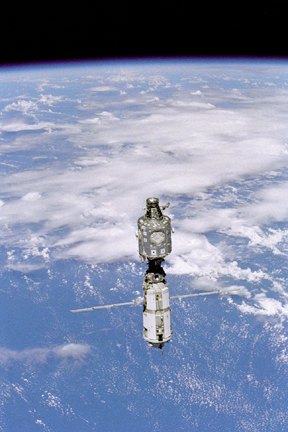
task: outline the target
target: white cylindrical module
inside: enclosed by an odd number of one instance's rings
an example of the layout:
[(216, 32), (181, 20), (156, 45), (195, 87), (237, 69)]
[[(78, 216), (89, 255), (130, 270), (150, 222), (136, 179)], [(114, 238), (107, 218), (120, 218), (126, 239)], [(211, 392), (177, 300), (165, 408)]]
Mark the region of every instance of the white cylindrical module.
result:
[(168, 286), (164, 281), (156, 283), (152, 283), (146, 280), (143, 284), (144, 295), (143, 310), (143, 337), (148, 343), (155, 347), (162, 347), (164, 343), (169, 342), (172, 336), (171, 319), (171, 311), (169, 305), (169, 291)]

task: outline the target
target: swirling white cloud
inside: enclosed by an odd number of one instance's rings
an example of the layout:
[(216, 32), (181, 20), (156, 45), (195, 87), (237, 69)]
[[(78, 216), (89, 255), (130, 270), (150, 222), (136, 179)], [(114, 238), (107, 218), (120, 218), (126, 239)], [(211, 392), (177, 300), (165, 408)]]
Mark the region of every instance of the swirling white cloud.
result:
[[(45, 248), (45, 260), (71, 257), (93, 263), (110, 262), (137, 259), (137, 246), (134, 234), (136, 221), (148, 195), (171, 200), (171, 215), (175, 229), (173, 253), (167, 259), (170, 273), (216, 278), (224, 274), (250, 282), (267, 278), (265, 271), (241, 268), (231, 251), (229, 260), (226, 249), (212, 246), (205, 234), (212, 230), (231, 236), (246, 238), (252, 248), (269, 248), (274, 253), (287, 253), (277, 246), (287, 239), (287, 229), (267, 229), (263, 226), (273, 222), (288, 222), (287, 185), (280, 175), (287, 163), (288, 113), (282, 108), (287, 96), (287, 90), (266, 88), (257, 92), (236, 90), (218, 92), (198, 80), (200, 89), (188, 92), (183, 83), (171, 84), (167, 78), (158, 76), (124, 73), (100, 78), (87, 76), (83, 94), (75, 95), (73, 113), (68, 120), (64, 114), (52, 117), (70, 99), (63, 96), (63, 85), (59, 85), (57, 96), (45, 94), (4, 104), (0, 129), (2, 133), (27, 132), (3, 143), (3, 154), (23, 148), (29, 151), (48, 148), (51, 142), (64, 143), (63, 151), (67, 159), (52, 161), (52, 152), (48, 150), (43, 157), (51, 162), (48, 169), (25, 169), (2, 176), (1, 216), (4, 244), (9, 247), (38, 248), (39, 256)], [(266, 173), (266, 177), (256, 189), (241, 200), (234, 183), (248, 178), (256, 180)], [(10, 268), (29, 269), (29, 262), (19, 263), (13, 253), (6, 265)], [(211, 190), (222, 189), (222, 201), (230, 202), (229, 208), (221, 208)], [(178, 206), (180, 196), (191, 201), (183, 214)], [(45, 122), (43, 113), (51, 113), (51, 119)], [(29, 224), (29, 230), (22, 231), (23, 224)], [(10, 117), (16, 110), (19, 117)]]

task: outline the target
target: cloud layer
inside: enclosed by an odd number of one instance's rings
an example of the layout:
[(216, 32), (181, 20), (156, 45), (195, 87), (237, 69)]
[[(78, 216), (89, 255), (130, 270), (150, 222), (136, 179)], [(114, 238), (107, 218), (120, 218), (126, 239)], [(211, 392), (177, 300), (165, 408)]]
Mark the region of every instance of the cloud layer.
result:
[(268, 278), (265, 271), (240, 267), (236, 252), (210, 242), (206, 234), (215, 231), (231, 238), (247, 239), (250, 250), (266, 250), (273, 254), (286, 254), (285, 245), (288, 230), (273, 225), (286, 223), (288, 218), (287, 187), (283, 174), (287, 163), (288, 114), (284, 108), (287, 98), (287, 89), (255, 81), (260, 75), (241, 77), (237, 71), (232, 79), (221, 72), (216, 80), (222, 80), (222, 87), (214, 82), (217, 70), (193, 72), (183, 69), (181, 79), (172, 70), (166, 74), (152, 73), (143, 74), (140, 70), (127, 70), (120, 73), (80, 75), (76, 81), (66, 78), (58, 83), (45, 81), (45, 87), (54, 93), (43, 93), (44, 87), (37, 82), (31, 81), (31, 88), (37, 86), (39, 93), (27, 98), (23, 95), (17, 100), (2, 100), (2, 116), (0, 129), (2, 133), (4, 162), (9, 165), (13, 154), (13, 165), (20, 149), (25, 151), (24, 159), (2, 175), (1, 215), (0, 220), (4, 245), (12, 250), (7, 258), (6, 268), (26, 271), (48, 264), (50, 259), (74, 258), (93, 263), (102, 263), (137, 259), (137, 245), (134, 235), (137, 220), (148, 195), (171, 201), (170, 214), (175, 228), (173, 253), (167, 259), (170, 273), (216, 278), (225, 275), (250, 282)]
[(71, 360), (79, 362), (83, 362), (88, 354), (90, 353), (90, 347), (86, 345), (70, 343), (71, 344), (62, 345), (51, 348), (36, 348), (20, 350), (11, 350), (1, 347), (0, 348), (0, 365), (5, 366), (12, 362), (16, 362), (32, 364), (43, 363), (47, 362), (51, 358), (62, 360)]

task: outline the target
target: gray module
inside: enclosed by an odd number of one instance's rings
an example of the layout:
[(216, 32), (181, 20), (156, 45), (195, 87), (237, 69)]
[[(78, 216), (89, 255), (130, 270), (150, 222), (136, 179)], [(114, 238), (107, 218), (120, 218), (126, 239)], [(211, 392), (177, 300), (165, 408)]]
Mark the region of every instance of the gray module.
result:
[(171, 237), (172, 228), (171, 227), (171, 220), (167, 215), (163, 215), (162, 211), (169, 207), (169, 202), (164, 206), (159, 207), (159, 199), (154, 197), (146, 199), (146, 207), (142, 208), (146, 211), (145, 215), (138, 219), (138, 231), (135, 235), (138, 237), (139, 255), (142, 262), (146, 261), (146, 259), (153, 260), (157, 258), (164, 258), (171, 253), (172, 248)]

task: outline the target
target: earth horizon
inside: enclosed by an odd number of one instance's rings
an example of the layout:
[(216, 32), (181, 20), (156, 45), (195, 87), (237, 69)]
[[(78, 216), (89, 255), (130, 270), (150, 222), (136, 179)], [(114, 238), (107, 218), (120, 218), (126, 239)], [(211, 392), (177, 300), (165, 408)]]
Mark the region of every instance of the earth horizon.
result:
[[(0, 171), (1, 179), (0, 202), (1, 255), (0, 317), (2, 336), (0, 347), (0, 432), (45, 431), (171, 431), (283, 432), (287, 430), (288, 315), (287, 270), (288, 242), (287, 164), (288, 158), (288, 61), (272, 59), (178, 59), (174, 58), (77, 62), (0, 67)], [(141, 298), (146, 265), (139, 260), (135, 230), (149, 196), (159, 197), (161, 205), (171, 202), (165, 213), (173, 220), (172, 253), (166, 257), (164, 266), (171, 296), (222, 289), (238, 289), (231, 294), (171, 300), (173, 337), (163, 353), (148, 346), (142, 336), (142, 308), (141, 304), (72, 315), (70, 309), (133, 301)]]

